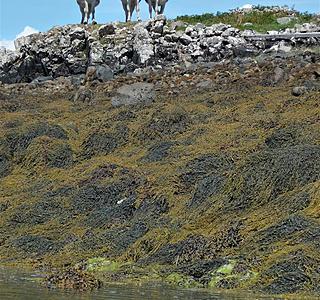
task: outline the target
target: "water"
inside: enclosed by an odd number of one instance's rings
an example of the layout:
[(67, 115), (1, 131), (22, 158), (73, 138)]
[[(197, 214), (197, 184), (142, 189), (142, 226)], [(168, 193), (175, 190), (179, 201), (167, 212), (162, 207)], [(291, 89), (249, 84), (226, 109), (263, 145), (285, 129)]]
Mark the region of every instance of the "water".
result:
[(39, 283), (40, 275), (24, 271), (5, 268), (0, 268), (0, 299), (3, 300), (41, 300), (79, 300), (94, 300), (98, 299), (117, 300), (193, 300), (204, 300), (219, 299), (224, 300), (271, 299), (277, 299), (268, 297), (260, 297), (249, 295), (220, 294), (203, 290), (191, 290), (175, 288), (164, 285), (147, 285), (143, 286), (119, 285), (109, 285), (93, 292), (79, 293), (72, 291), (66, 291), (55, 289), (49, 289), (42, 287)]

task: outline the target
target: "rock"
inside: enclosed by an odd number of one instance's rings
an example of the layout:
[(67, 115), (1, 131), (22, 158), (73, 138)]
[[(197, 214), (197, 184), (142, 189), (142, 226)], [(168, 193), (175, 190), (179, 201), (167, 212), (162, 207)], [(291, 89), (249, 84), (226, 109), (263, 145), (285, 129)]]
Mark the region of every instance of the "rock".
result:
[(155, 94), (154, 85), (149, 83), (136, 83), (129, 85), (125, 85), (121, 87), (117, 90), (117, 95), (112, 98), (111, 102), (114, 107), (124, 106), (137, 105), (150, 105), (155, 99)]
[(140, 65), (144, 65), (148, 63), (150, 59), (154, 56), (154, 51), (153, 42), (149, 34), (148, 30), (144, 27), (144, 23), (140, 23), (134, 27), (134, 35), (133, 50), (135, 55), (134, 59), (137, 64)]
[(98, 80), (101, 82), (105, 82), (113, 79), (114, 75), (113, 71), (109, 66), (105, 65), (99, 65), (97, 66), (92, 66), (88, 67), (86, 75), (86, 81), (89, 82), (96, 80)]
[(190, 42), (191, 44), (193, 40), (192, 37), (188, 36), (190, 35), (185, 34), (181, 36), (180, 39), (181, 43), (186, 46), (190, 44)]
[(52, 81), (54, 78), (51, 76), (40, 76), (38, 77), (31, 82), (31, 83), (36, 84), (42, 83), (48, 81)]
[(294, 87), (292, 90), (292, 95), (298, 97), (306, 93), (307, 89), (305, 86), (297, 86), (299, 87)]
[(209, 79), (207, 80), (202, 81), (198, 83), (197, 83), (196, 87), (200, 89), (203, 89), (204, 90), (209, 88), (213, 86), (213, 81)]
[(274, 82), (277, 83), (281, 82), (284, 78), (285, 77), (285, 73), (283, 69), (279, 67), (276, 67), (274, 71)]
[(101, 26), (98, 31), (100, 39), (101, 38), (102, 38), (106, 36), (115, 34), (115, 30), (116, 30), (115, 26), (112, 24), (108, 24)]
[(93, 97), (94, 96), (92, 91), (86, 86), (81, 86), (76, 93), (73, 100), (75, 102), (79, 101), (85, 103), (90, 103), (92, 101)]
[(174, 21), (170, 23), (170, 27), (174, 30), (178, 30), (177, 29), (185, 27), (187, 25), (182, 21)]
[(293, 21), (293, 20), (297, 18), (290, 16), (287, 17), (285, 17), (277, 18), (277, 23), (281, 25), (286, 25)]
[(282, 41), (274, 45), (269, 49), (266, 52), (274, 51), (279, 52), (289, 53), (292, 49), (292, 46), (287, 44), (286, 42)]

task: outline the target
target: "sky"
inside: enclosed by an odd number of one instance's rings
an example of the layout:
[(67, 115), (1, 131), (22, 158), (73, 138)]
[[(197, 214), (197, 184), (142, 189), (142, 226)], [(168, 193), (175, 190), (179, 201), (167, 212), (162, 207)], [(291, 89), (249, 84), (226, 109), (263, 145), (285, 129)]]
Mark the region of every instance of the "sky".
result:
[[(58, 25), (79, 23), (81, 17), (76, 0), (0, 0), (0, 45), (5, 46), (12, 47), (14, 38), (21, 36), (40, 31), (46, 31), (52, 27)], [(287, 5), (301, 11), (306, 11), (316, 13), (320, 13), (320, 0), (261, 0), (257, 1), (253, 0), (225, 0), (221, 1), (217, 0), (169, 0), (166, 9), (165, 13), (167, 17), (173, 18), (179, 15), (192, 14), (199, 14), (207, 12), (227, 11), (233, 8), (240, 7), (246, 4), (261, 5)], [(97, 8), (96, 17), (97, 23), (105, 23), (119, 20), (123, 21), (124, 15), (120, 0), (101, 0), (101, 5)], [(142, 0), (141, 5), (142, 16), (145, 20), (148, 15), (147, 4)]]

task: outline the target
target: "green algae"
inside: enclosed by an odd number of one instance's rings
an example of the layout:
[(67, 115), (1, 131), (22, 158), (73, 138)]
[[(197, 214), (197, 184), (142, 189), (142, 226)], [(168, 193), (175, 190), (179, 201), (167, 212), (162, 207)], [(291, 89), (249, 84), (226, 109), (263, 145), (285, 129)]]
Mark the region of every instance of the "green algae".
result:
[(113, 261), (108, 260), (102, 257), (98, 257), (94, 258), (91, 258), (87, 260), (86, 265), (86, 270), (90, 272), (114, 272), (118, 271), (121, 267), (121, 264), (118, 263)]

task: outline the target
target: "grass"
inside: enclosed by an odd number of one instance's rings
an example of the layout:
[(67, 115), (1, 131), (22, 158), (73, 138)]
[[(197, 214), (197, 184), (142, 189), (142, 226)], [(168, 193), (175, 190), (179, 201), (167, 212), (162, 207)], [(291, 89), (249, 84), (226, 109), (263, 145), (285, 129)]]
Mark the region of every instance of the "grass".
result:
[[(275, 30), (279, 30), (287, 28), (292, 28), (297, 24), (301, 24), (312, 21), (314, 17), (313, 15), (307, 12), (303, 13), (297, 12), (294, 13), (294, 18), (289, 24), (283, 25), (279, 24), (277, 21), (278, 18), (289, 16), (288, 12), (284, 11), (275, 12), (273, 11), (266, 11), (257, 9), (247, 13), (231, 12), (233, 11), (221, 13), (219, 12), (215, 14), (211, 13), (201, 14), (203, 15), (180, 16), (175, 19), (178, 21), (182, 21), (186, 23), (194, 25), (198, 23), (202, 23), (208, 26), (219, 23), (229, 24), (232, 26), (241, 30), (250, 29), (263, 33), (268, 31)], [(253, 25), (244, 25), (247, 23), (251, 24)]]

